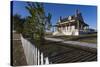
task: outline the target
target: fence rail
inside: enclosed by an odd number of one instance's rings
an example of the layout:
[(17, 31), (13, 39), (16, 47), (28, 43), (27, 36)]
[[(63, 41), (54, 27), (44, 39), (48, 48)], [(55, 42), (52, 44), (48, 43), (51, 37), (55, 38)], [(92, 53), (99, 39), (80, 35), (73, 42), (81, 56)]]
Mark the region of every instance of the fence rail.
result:
[(38, 65), (49, 64), (49, 60), (48, 57), (44, 57), (43, 52), (40, 51), (36, 46), (26, 39), (21, 35), (21, 40), (24, 51), (26, 58), (27, 64), (30, 65)]

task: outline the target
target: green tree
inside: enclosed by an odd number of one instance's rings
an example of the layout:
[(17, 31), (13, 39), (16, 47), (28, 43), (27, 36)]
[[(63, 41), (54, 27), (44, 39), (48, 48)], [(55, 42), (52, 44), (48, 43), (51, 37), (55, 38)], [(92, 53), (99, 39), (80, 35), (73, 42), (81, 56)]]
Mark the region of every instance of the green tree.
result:
[(18, 14), (15, 14), (13, 17), (13, 30), (14, 30), (19, 33), (22, 33), (23, 29), (23, 24), (25, 20), (21, 18), (22, 17)]
[[(37, 3), (27, 2), (28, 7), (27, 5), (26, 8), (28, 11), (30, 15), (30, 16), (27, 17), (27, 21), (26, 22), (24, 27), (24, 28), (28, 28), (27, 29), (26, 33), (30, 34), (31, 37), (36, 40), (43, 41), (44, 39), (45, 33), (47, 29), (50, 29), (51, 25), (51, 15), (52, 14), (48, 13), (47, 17), (44, 9), (43, 3), (39, 3), (35, 2)], [(29, 26), (27, 27), (25, 27), (25, 26)]]

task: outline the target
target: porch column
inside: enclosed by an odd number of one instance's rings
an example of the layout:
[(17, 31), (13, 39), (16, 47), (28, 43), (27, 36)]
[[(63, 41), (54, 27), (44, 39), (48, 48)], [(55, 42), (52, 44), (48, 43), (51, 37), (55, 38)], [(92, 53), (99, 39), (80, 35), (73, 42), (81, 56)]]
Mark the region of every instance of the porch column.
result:
[(57, 31), (56, 30), (55, 26), (53, 26), (53, 32)]
[(67, 26), (68, 28), (67, 24), (64, 25), (66, 25), (65, 29), (66, 27), (66, 33), (67, 31)]
[(79, 21), (77, 19), (77, 28), (79, 31)]
[(81, 23), (81, 30), (83, 30), (83, 25)]
[(62, 33), (63, 29), (62, 24), (61, 26), (61, 30), (60, 30)]
[(71, 31), (71, 27), (69, 22), (69, 31)]
[(65, 23), (64, 27), (65, 33), (66, 31), (66, 25)]

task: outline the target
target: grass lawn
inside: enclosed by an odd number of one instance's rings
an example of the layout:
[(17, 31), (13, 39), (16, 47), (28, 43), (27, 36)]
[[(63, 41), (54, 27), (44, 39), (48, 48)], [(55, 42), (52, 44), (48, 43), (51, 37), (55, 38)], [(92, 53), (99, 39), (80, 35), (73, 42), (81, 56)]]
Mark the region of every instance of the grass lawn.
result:
[(97, 34), (83, 34), (85, 35), (75, 36), (48, 36), (54, 38), (58, 38), (68, 41), (66, 40), (77, 41), (84, 42), (93, 43), (97, 43)]
[(44, 45), (41, 46), (41, 49), (43, 53), (44, 51), (44, 55), (47, 56), (52, 56), (57, 54), (61, 52), (63, 52), (67, 50), (70, 50), (70, 48), (62, 46), (61, 47), (58, 43), (46, 41)]
[(97, 38), (96, 37), (92, 37), (94, 38), (89, 38), (81, 39), (77, 40), (81, 42), (93, 43), (97, 44)]

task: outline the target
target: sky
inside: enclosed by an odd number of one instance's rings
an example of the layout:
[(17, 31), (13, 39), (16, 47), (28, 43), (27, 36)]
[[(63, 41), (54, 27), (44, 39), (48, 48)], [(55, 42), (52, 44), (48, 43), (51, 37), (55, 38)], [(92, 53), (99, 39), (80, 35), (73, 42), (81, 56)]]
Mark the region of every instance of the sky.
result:
[[(65, 4), (51, 3), (44, 3), (44, 7), (46, 14), (51, 13), (52, 14), (52, 18), (51, 19), (52, 25), (55, 25), (57, 22), (60, 16), (64, 17), (62, 18), (69, 16), (74, 15), (76, 10), (76, 9), (80, 9), (79, 10), (82, 14), (83, 18), (86, 24), (87, 23), (88, 24), (90, 28), (97, 29), (97, 7), (95, 6), (90, 5), (92, 6), (89, 5), (81, 5), (69, 4)], [(27, 6), (27, 3), (23, 1), (14, 1), (13, 3), (13, 7), (10, 8), (13, 8), (13, 15), (17, 14), (16, 13), (21, 15), (22, 19), (23, 18), (27, 16), (29, 16), (29, 14), (26, 8), (24, 7)]]

